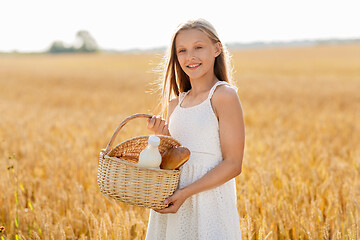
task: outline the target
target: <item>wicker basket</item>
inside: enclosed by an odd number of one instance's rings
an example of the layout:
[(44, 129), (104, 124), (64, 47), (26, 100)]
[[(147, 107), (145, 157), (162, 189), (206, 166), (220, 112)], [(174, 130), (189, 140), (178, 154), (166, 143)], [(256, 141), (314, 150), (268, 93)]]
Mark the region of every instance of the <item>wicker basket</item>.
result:
[[(169, 205), (163, 203), (166, 198), (172, 195), (178, 186), (180, 171), (176, 170), (152, 169), (140, 167), (136, 165), (140, 153), (148, 144), (148, 136), (142, 136), (133, 138), (125, 141), (117, 145), (110, 151), (113, 142), (121, 128), (129, 121), (136, 118), (149, 118), (153, 115), (145, 114), (136, 114), (128, 117), (121, 122), (115, 131), (108, 144), (105, 150), (101, 150), (98, 172), (98, 184), (102, 193), (107, 196), (131, 205), (155, 209), (162, 209)], [(181, 146), (173, 137), (158, 135), (160, 140), (159, 150), (161, 154), (171, 147)]]

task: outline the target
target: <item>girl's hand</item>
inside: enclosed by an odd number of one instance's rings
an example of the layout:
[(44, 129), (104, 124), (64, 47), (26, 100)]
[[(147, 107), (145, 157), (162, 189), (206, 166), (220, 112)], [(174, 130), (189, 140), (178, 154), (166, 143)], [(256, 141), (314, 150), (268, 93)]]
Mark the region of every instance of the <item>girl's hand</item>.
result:
[(176, 213), (181, 206), (188, 197), (185, 193), (183, 189), (179, 189), (175, 191), (174, 194), (165, 200), (165, 204), (170, 203), (171, 203), (170, 206), (163, 209), (161, 209), (153, 210), (159, 213), (165, 214), (166, 213)]
[(100, 158), (103, 158), (106, 152), (106, 148), (102, 149), (101, 148), (100, 154)]
[(168, 129), (168, 125), (164, 119), (163, 119), (159, 116), (153, 116), (153, 117), (148, 119), (148, 124), (147, 128), (151, 131), (152, 131), (157, 135), (167, 135), (169, 136), (170, 134)]

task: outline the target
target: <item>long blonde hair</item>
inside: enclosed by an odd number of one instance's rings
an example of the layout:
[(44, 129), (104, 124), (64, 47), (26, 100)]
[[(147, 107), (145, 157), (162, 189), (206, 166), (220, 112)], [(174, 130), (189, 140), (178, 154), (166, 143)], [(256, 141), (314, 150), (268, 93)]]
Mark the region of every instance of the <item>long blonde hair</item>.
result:
[[(175, 41), (178, 34), (181, 30), (198, 29), (205, 33), (213, 43), (221, 42), (213, 25), (204, 19), (199, 19), (195, 20), (190, 20), (178, 26), (172, 37), (170, 46), (167, 51), (162, 68), (163, 73), (162, 77), (163, 79), (161, 84), (162, 88), (161, 115), (165, 117), (167, 110), (168, 104), (171, 98), (179, 95), (180, 92), (185, 92), (191, 89), (190, 79), (182, 69), (178, 61), (176, 53)], [(221, 81), (232, 82), (232, 76), (230, 66), (230, 56), (225, 46), (221, 45), (221, 53), (215, 58), (214, 67), (214, 75)]]

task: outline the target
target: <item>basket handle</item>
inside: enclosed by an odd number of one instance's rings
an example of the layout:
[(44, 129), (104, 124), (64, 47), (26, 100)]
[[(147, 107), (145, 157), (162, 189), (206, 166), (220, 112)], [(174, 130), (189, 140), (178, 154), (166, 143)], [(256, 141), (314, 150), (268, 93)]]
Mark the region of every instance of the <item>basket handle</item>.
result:
[(118, 126), (112, 136), (105, 150), (100, 151), (105, 155), (108, 153), (111, 148), (114, 141), (122, 127), (126, 124), (131, 120), (135, 119), (136, 118), (151, 118), (153, 115), (141, 113), (137, 113), (137, 114), (132, 115), (124, 119)]

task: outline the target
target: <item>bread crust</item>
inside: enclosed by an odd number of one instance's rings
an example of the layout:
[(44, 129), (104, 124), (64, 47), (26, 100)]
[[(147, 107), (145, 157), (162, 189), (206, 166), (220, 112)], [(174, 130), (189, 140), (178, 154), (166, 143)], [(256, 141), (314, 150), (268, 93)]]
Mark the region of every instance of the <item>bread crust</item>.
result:
[(179, 169), (190, 157), (190, 151), (186, 147), (180, 146), (178, 147), (173, 147), (169, 149), (162, 154), (162, 161), (160, 167), (161, 169), (172, 170)]

